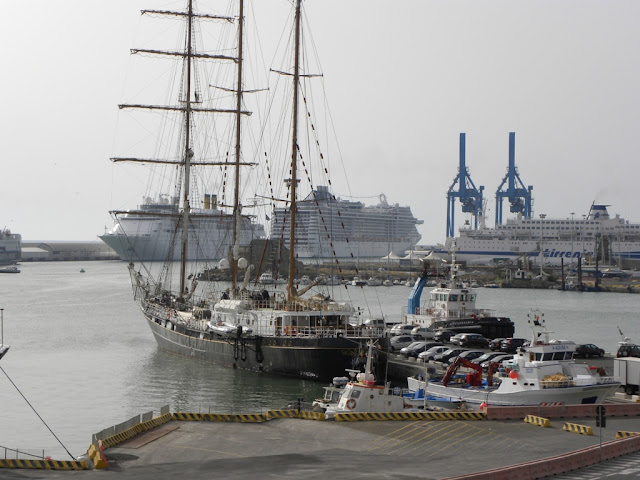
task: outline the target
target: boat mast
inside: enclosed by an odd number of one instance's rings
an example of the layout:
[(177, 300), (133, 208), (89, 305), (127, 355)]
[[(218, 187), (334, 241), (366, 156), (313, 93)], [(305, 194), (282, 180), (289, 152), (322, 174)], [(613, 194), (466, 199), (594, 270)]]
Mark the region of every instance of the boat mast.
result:
[(239, 9), (238, 52), (237, 85), (236, 94), (236, 134), (235, 157), (235, 188), (234, 199), (232, 257), (231, 261), (232, 281), (232, 292), (235, 292), (239, 253), (238, 232), (241, 211), (239, 199), (240, 179), (241, 119), (243, 64), (243, 39), (244, 13), (244, 0), (239, 0)]
[(295, 239), (296, 207), (297, 167), (297, 140), (298, 106), (299, 66), (300, 42), (300, 22), (301, 0), (296, 0), (295, 25), (295, 42), (294, 63), (293, 86), (294, 86), (292, 130), (291, 174), (291, 191), (290, 214), (289, 260), (289, 271), (287, 292), (289, 301), (293, 299), (293, 287), (295, 267)]
[(190, 193), (189, 189), (190, 181), (190, 162), (194, 154), (190, 146), (191, 91), (192, 42), (193, 11), (192, 6), (192, 0), (189, 0), (187, 18), (187, 50), (186, 55), (187, 67), (186, 90), (185, 119), (185, 140), (184, 163), (183, 213), (182, 222), (181, 253), (180, 286), (180, 296), (185, 295), (186, 264), (188, 233), (188, 227), (190, 208), (189, 199)]

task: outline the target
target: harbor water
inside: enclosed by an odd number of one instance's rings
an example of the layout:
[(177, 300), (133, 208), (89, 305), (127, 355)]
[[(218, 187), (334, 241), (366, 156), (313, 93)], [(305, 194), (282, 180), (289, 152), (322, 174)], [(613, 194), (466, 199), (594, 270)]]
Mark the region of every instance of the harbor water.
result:
[[(87, 450), (93, 433), (153, 409), (157, 414), (161, 406), (169, 404), (172, 410), (226, 413), (259, 412), (281, 407), (298, 398), (310, 400), (322, 394), (323, 384), (237, 370), (170, 355), (158, 350), (154, 339), (134, 301), (126, 263), (118, 261), (93, 262), (47, 262), (20, 264), (21, 274), (0, 275), (0, 308), (4, 309), (4, 343), (12, 346), (0, 363), (0, 453), (6, 448), (48, 455), (58, 459), (68, 459), (65, 447), (75, 456)], [(637, 319), (640, 305), (640, 296), (633, 294), (562, 292), (554, 290), (496, 289), (479, 288), (477, 307), (493, 309), (497, 315), (512, 317), (516, 326), (516, 336), (528, 337), (527, 313), (532, 307), (542, 311), (554, 338), (573, 340), (578, 343), (595, 343), (609, 352), (614, 352), (620, 339), (618, 327), (633, 340), (640, 341)], [(411, 289), (404, 287), (342, 287), (330, 292), (335, 297), (349, 300), (361, 308), (363, 317), (384, 315), (390, 319), (398, 319)]]

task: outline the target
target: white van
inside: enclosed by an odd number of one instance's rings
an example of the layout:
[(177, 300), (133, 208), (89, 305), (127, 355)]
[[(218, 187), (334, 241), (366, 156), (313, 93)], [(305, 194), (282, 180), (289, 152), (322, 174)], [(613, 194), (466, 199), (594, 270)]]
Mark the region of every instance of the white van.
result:
[(411, 330), (411, 335), (417, 336), (423, 339), (430, 340), (434, 338), (435, 336), (435, 332), (429, 327), (425, 327), (417, 326)]

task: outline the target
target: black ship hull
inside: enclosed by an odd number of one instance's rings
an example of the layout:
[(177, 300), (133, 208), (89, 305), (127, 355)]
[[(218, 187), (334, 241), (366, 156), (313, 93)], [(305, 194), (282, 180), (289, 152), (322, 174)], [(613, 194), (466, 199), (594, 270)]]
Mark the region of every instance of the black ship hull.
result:
[(484, 317), (480, 318), (468, 317), (458, 319), (440, 320), (433, 323), (432, 328), (437, 329), (444, 329), (453, 331), (457, 333), (479, 333), (488, 339), (513, 337), (515, 330), (514, 324), (512, 320), (506, 317)]
[[(160, 349), (170, 353), (211, 363), (258, 372), (264, 372), (296, 378), (326, 382), (330, 382), (333, 377), (344, 375), (346, 369), (362, 370), (366, 357), (368, 338), (339, 336), (322, 338), (314, 337), (241, 335), (221, 335), (211, 332), (205, 332), (178, 324), (173, 324), (145, 315)], [(384, 338), (375, 342), (382, 348), (387, 348), (388, 339)]]

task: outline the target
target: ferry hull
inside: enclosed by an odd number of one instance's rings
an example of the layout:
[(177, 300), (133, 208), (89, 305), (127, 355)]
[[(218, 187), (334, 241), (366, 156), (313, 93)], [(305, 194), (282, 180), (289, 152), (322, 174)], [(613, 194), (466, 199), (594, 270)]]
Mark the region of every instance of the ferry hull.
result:
[(364, 353), (367, 347), (367, 338), (336, 337), (322, 338), (261, 336), (255, 335), (238, 337), (237, 335), (223, 336), (189, 329), (182, 325), (171, 325), (167, 328), (162, 319), (156, 319), (144, 314), (160, 349), (170, 353), (211, 363), (258, 372), (264, 372), (298, 378), (326, 382), (330, 382), (337, 372), (343, 372), (347, 369), (359, 369), (365, 360)]

